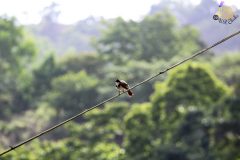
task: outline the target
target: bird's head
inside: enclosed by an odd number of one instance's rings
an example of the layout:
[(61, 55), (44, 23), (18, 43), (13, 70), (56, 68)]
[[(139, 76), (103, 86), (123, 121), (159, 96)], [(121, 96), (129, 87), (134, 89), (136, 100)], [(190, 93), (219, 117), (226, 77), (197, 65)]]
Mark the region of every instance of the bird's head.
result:
[(115, 82), (119, 83), (120, 81), (118, 78)]

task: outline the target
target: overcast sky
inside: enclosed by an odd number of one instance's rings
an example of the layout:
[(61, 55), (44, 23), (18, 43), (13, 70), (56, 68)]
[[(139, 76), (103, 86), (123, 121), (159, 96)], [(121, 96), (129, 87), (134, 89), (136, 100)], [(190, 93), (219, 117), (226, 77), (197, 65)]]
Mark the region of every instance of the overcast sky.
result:
[[(46, 7), (50, 5), (53, 1), (59, 4), (59, 8), (61, 12), (59, 18), (59, 22), (62, 23), (69, 24), (88, 17), (92, 15), (97, 17), (112, 18), (120, 16), (126, 19), (138, 19), (145, 15), (145, 14), (149, 12), (151, 5), (158, 3), (161, 0), (0, 0), (0, 15), (4, 15), (13, 16), (17, 17), (18, 21), (23, 24), (38, 23), (41, 18), (41, 11)], [(225, 3), (239, 5), (240, 8), (240, 0), (225, 0)], [(195, 3), (199, 3), (200, 0), (189, 0)], [(220, 3), (221, 0), (216, 0)], [(175, 1), (181, 1), (177, 0)]]

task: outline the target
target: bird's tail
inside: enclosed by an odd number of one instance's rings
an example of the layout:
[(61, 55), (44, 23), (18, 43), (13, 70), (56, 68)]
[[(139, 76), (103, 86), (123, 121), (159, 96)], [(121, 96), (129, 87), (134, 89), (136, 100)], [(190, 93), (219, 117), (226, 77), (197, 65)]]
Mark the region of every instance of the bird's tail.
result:
[(134, 95), (132, 91), (130, 90), (127, 91), (127, 92), (130, 97)]

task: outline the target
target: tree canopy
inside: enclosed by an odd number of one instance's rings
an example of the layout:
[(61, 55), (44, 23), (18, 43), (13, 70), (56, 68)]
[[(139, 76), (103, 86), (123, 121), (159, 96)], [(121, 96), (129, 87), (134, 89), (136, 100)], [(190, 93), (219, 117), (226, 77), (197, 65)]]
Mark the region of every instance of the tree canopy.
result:
[[(197, 160), (239, 160), (240, 114), (240, 102), (239, 64), (239, 54), (232, 55), (222, 56), (215, 55), (206, 57), (191, 63), (186, 63), (157, 78), (134, 89), (134, 96), (130, 98), (125, 94), (120, 96), (116, 101), (107, 103), (64, 125), (42, 136), (38, 139), (22, 146), (0, 158), (6, 160), (64, 159), (99, 160)], [(0, 151), (0, 152), (46, 129), (51, 127), (84, 110), (118, 93), (114, 83), (117, 78), (125, 80), (132, 86), (157, 73), (173, 63), (204, 46), (196, 29), (191, 26), (180, 26), (174, 17), (169, 12), (163, 12), (158, 14), (144, 17), (141, 21), (125, 20), (119, 18), (107, 21), (101, 37), (94, 42), (97, 51), (89, 53), (69, 53), (63, 56), (47, 51), (38, 51), (30, 36), (23, 26), (19, 26), (14, 19), (0, 17)]]
[(160, 59), (169, 60), (177, 55), (184, 55), (189, 54), (194, 51), (198, 50), (203, 44), (198, 37), (198, 32), (193, 28), (189, 26), (179, 28), (175, 18), (167, 12), (162, 12), (151, 16), (147, 16), (139, 22), (131, 21), (126, 21), (120, 18), (118, 18), (115, 20), (107, 23), (107, 29), (105, 29), (103, 33), (97, 41), (95, 45), (99, 53), (102, 53), (114, 57), (114, 61), (122, 61), (135, 58), (142, 59), (147, 61), (151, 61)]

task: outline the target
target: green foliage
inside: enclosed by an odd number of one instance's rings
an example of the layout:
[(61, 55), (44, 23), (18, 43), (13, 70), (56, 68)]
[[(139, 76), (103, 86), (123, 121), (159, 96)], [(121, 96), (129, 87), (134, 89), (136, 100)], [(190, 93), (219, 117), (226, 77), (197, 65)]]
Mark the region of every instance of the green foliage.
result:
[[(233, 93), (225, 98), (222, 102), (217, 104), (214, 108), (214, 116), (216, 120), (214, 124), (215, 129), (213, 133), (214, 137), (214, 141), (213, 141), (215, 146), (214, 151), (216, 157), (226, 159), (236, 159), (236, 157), (240, 157), (239, 151), (239, 141), (240, 129), (239, 131), (240, 125), (240, 100), (238, 84), (234, 89), (235, 89)], [(221, 153), (217, 152), (221, 149)]]
[[(232, 86), (232, 90), (217, 78), (205, 63), (191, 63), (179, 66), (161, 79), (156, 79), (134, 89), (135, 95), (130, 98), (126, 95), (122, 96), (115, 102), (108, 103), (61, 127), (47, 135), (41, 137), (41, 141), (33, 141), (7, 154), (0, 159), (18, 160), (39, 159), (45, 160), (49, 159), (114, 160), (146, 160), (216, 160), (223, 159), (236, 160), (239, 156), (240, 98), (238, 75), (239, 65), (239, 55), (229, 55), (212, 60), (215, 73), (223, 80)], [(125, 21), (119, 18), (108, 23), (108, 28), (96, 44), (101, 53), (73, 54), (56, 58), (54, 53), (48, 56), (40, 57), (39, 61), (34, 61), (35, 48), (28, 36), (22, 33), (22, 28), (17, 26), (13, 20), (0, 18), (0, 67), (0, 104), (1, 110), (0, 131), (0, 150), (17, 143), (30, 137), (68, 117), (77, 113), (117, 93), (114, 82), (116, 78), (125, 80), (132, 86), (157, 72), (166, 68), (166, 64), (171, 64), (180, 57), (199, 49), (203, 45), (199, 39), (198, 32), (190, 26), (179, 27), (174, 18), (167, 12), (145, 17), (140, 22), (130, 21)], [(55, 30), (52, 34), (54, 38), (59, 31)], [(56, 21), (51, 22), (56, 27)], [(155, 88), (151, 85), (156, 82)], [(72, 43), (70, 39), (66, 44)]]
[(179, 50), (180, 49), (177, 42), (178, 40), (178, 36), (176, 33), (176, 22), (175, 18), (168, 13), (164, 13), (160, 14), (157, 14), (152, 16), (148, 16), (144, 18), (142, 22), (140, 24), (141, 42), (142, 50), (142, 58), (147, 60), (156, 59), (163, 59), (168, 60), (172, 58)]
[(114, 142), (121, 146), (123, 142), (124, 128), (124, 117), (127, 113), (130, 107), (128, 103), (124, 102), (119, 102), (117, 103), (107, 103), (104, 109), (98, 109), (94, 110), (86, 115), (84, 118), (85, 118), (85, 122), (80, 126), (75, 123), (66, 126), (66, 129), (71, 133), (69, 134), (74, 135), (82, 139), (89, 145), (96, 145), (96, 143), (107, 141), (108, 142)]
[[(189, 54), (194, 51), (198, 50), (203, 43), (199, 40), (197, 31), (191, 27), (187, 26), (180, 29), (177, 28), (177, 24), (175, 18), (167, 12), (161, 12), (163, 13), (147, 16), (140, 22), (128, 21), (124, 21), (123, 19), (119, 18), (107, 25), (107, 29), (105, 31), (96, 43), (96, 47), (99, 52), (106, 54), (113, 60), (117, 63), (123, 63), (129, 59), (142, 59), (148, 61), (156, 60), (161, 59), (168, 60), (177, 55), (183, 55), (187, 53)], [(184, 44), (182, 40), (183, 40), (184, 38)]]
[[(9, 145), (10, 144), (14, 144), (14, 142), (23, 140), (31, 136), (32, 135), (36, 134), (42, 130), (42, 128), (45, 128), (49, 126), (56, 115), (56, 113), (54, 109), (45, 104), (40, 105), (36, 110), (29, 110), (27, 111), (22, 115), (15, 116), (10, 119), (10, 117), (8, 123), (4, 123), (4, 121), (0, 121), (0, 125), (1, 135), (2, 139), (0, 140), (0, 144), (5, 147)], [(31, 119), (31, 121), (28, 120)], [(13, 134), (16, 133), (18, 134)]]
[(61, 58), (57, 64), (58, 68), (58, 72), (62, 73), (66, 73), (70, 71), (73, 72), (78, 72), (82, 70), (83, 70), (88, 73), (94, 74), (94, 75), (99, 77), (100, 78), (104, 78), (103, 73), (102, 73), (107, 61), (102, 58), (99, 54), (93, 53), (90, 53), (81, 55), (76, 54), (72, 54), (66, 55)]
[(161, 160), (159, 159), (164, 160), (189, 160), (189, 158), (188, 158), (185, 150), (179, 147), (177, 147), (173, 145), (164, 146), (160, 145), (162, 146), (157, 145), (152, 148), (152, 152), (148, 159), (155, 160)]
[[(238, 155), (238, 149), (237, 138), (239, 134), (238, 130), (235, 126), (239, 125), (237, 120), (239, 116), (238, 109), (239, 104), (238, 99), (237, 84), (233, 93), (230, 93), (228, 88), (224, 83), (217, 79), (205, 64), (190, 63), (181, 67), (170, 73), (165, 81), (156, 83), (156, 87), (150, 103), (135, 104), (131, 105), (126, 102), (116, 102), (106, 104), (104, 108), (93, 110), (77, 121), (69, 123), (59, 132), (49, 138), (56, 139), (56, 135), (62, 133), (58, 142), (53, 141), (49, 139), (49, 142), (39, 142), (33, 143), (7, 155), (6, 159), (21, 159), (36, 158), (45, 160), (46, 158), (57, 159), (118, 159), (122, 160), (129, 159), (146, 159), (155, 160), (160, 159), (165, 160), (172, 159), (181, 160), (219, 159), (223, 157), (226, 159), (235, 159)], [(57, 108), (57, 111), (64, 110), (63, 115), (73, 114), (81, 109), (77, 104), (85, 103), (89, 103), (88, 99), (91, 94), (95, 92), (99, 82), (94, 78), (89, 76), (83, 71), (77, 72), (81, 69), (76, 65), (71, 72), (59, 72), (60, 75), (50, 80), (52, 89), (47, 95), (52, 105)], [(12, 127), (12, 131), (26, 129), (21, 120), (19, 120), (20, 128), (16, 126)], [(42, 108), (40, 113), (51, 112), (48, 108)], [(41, 117), (33, 116), (38, 119), (45, 119), (44, 122), (52, 120)], [(136, 72), (139, 66), (128, 68)], [(134, 73), (140, 77), (145, 72)], [(5, 127), (4, 131), (6, 135), (10, 133)], [(67, 139), (63, 139), (64, 135), (73, 138)], [(35, 126), (39, 126), (38, 122), (34, 121)], [(81, 94), (89, 94), (86, 98)], [(28, 152), (29, 148), (34, 152)], [(134, 65), (130, 63), (126, 66)], [(32, 117), (27, 114), (26, 117)], [(24, 136), (24, 132), (20, 135)], [(1, 142), (6, 144), (9, 142)]]
[[(57, 108), (58, 111), (62, 111), (60, 110), (66, 111), (65, 115), (66, 117), (66, 114), (73, 114), (80, 111), (89, 106), (91, 106), (96, 103), (96, 102), (98, 98), (97, 90), (96, 89), (98, 82), (95, 78), (88, 76), (86, 72), (82, 71), (81, 72), (75, 73), (67, 73), (58, 77), (54, 78), (52, 82), (52, 88), (51, 92), (47, 95), (50, 102), (53, 106)], [(88, 100), (91, 99), (91, 101)]]
[(201, 49), (201, 48), (205, 48), (205, 44), (199, 39), (200, 35), (198, 31), (194, 27), (190, 26), (184, 26), (186, 27), (181, 28), (178, 34), (179, 34), (179, 41), (175, 43), (177, 43), (178, 44), (180, 49), (176, 52), (179, 52), (177, 56), (180, 55), (184, 55), (186, 56), (195, 52)]
[(14, 19), (0, 18), (0, 50), (1, 68), (4, 69), (11, 69), (14, 71), (20, 71), (18, 70), (22, 68), (20, 67), (29, 66), (25, 63), (32, 59), (35, 53), (35, 49), (33, 44), (31, 40), (24, 37), (23, 32), (21, 27), (17, 26)]
[(191, 105), (198, 106), (208, 106), (217, 102), (229, 92), (229, 90), (225, 84), (216, 78), (216, 76), (210, 71), (208, 67), (203, 64), (191, 63), (178, 68), (177, 68), (169, 74), (168, 78), (165, 82), (161, 83), (157, 83), (155, 87), (156, 92), (152, 95), (152, 100), (155, 107), (161, 106), (165, 106), (169, 112), (175, 109), (178, 105), (191, 106)]
[(111, 54), (117, 58), (118, 60), (121, 56), (121, 53), (130, 54), (124, 56), (131, 57), (136, 57), (139, 52), (140, 48), (139, 44), (140, 36), (139, 28), (137, 23), (133, 21), (125, 22), (122, 18), (118, 18), (109, 24), (107, 24), (107, 28), (108, 28), (104, 33), (102, 37), (98, 40), (96, 46), (99, 52), (102, 53)]
[(36, 160), (34, 159), (43, 160), (55, 159), (58, 160), (65, 159), (70, 160), (74, 160), (78, 159), (83, 160), (97, 160), (95, 159), (102, 160), (123, 160), (124, 156), (124, 151), (122, 150), (116, 145), (112, 143), (102, 143), (97, 145), (93, 148), (89, 147), (86, 147), (80, 140), (66, 139), (59, 142), (34, 142), (27, 148), (21, 148), (14, 152), (9, 153), (9, 154), (2, 158), (2, 160), (30, 160), (28, 159)]
[(125, 117), (124, 119), (125, 121), (125, 129), (126, 129), (125, 133), (126, 153), (130, 160), (131, 159), (138, 159), (136, 160), (147, 159), (149, 156), (150, 150), (150, 146), (152, 138), (151, 132), (154, 126), (151, 120), (151, 105), (149, 104), (134, 104), (131, 109)]
[[(165, 82), (160, 83), (156, 83), (155, 92), (152, 96), (152, 119), (156, 126), (153, 132), (154, 137), (156, 138), (159, 145), (163, 145), (163, 148), (157, 149), (155, 154), (160, 155), (166, 146), (167, 147), (172, 146), (173, 143), (178, 147), (173, 150), (178, 155), (187, 159), (213, 159), (215, 144), (214, 146), (210, 145), (210, 139), (215, 137), (211, 135), (211, 129), (212, 120), (208, 117), (214, 110), (214, 108), (208, 108), (219, 102), (230, 93), (226, 85), (215, 77), (208, 67), (201, 63), (199, 64), (193, 62), (178, 68), (171, 72)], [(154, 148), (157, 146), (154, 143)]]
[(230, 85), (232, 85), (236, 83), (239, 83), (240, 79), (240, 66), (239, 68), (240, 62), (240, 57), (239, 53), (235, 52), (237, 53), (228, 53), (224, 55), (217, 57), (216, 58), (212, 60), (214, 68), (215, 71), (218, 76), (219, 77), (223, 80), (227, 82)]
[(33, 71), (33, 90), (34, 88), (33, 93), (32, 95), (36, 101), (40, 99), (45, 94), (50, 90), (52, 89), (51, 83), (52, 79), (58, 75), (57, 72), (55, 59), (53, 55), (49, 55), (51, 56), (46, 57), (40, 66)]
[(178, 146), (180, 148), (184, 148), (188, 151), (187, 153), (189, 158), (192, 159), (213, 159), (212, 154), (212, 149), (210, 143), (210, 126), (208, 118), (206, 113), (202, 111), (198, 110), (189, 110), (183, 117), (182, 121), (178, 126), (173, 137), (174, 141)]
[(15, 19), (3, 18), (1, 16), (0, 21), (0, 80), (1, 81), (0, 88), (0, 102), (2, 108), (0, 115), (3, 116), (7, 116), (14, 112), (19, 112), (25, 110), (29, 108), (29, 98), (30, 91), (28, 86), (31, 84), (31, 77), (30, 73), (31, 63), (28, 62), (34, 59), (35, 52), (35, 48), (31, 40), (26, 38), (23, 33), (22, 28), (16, 25)]

